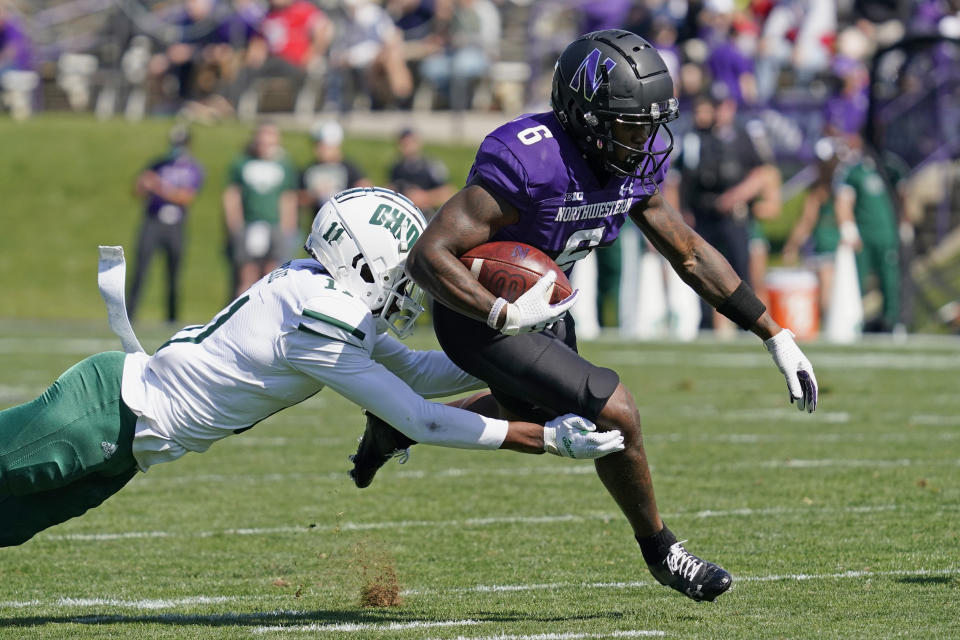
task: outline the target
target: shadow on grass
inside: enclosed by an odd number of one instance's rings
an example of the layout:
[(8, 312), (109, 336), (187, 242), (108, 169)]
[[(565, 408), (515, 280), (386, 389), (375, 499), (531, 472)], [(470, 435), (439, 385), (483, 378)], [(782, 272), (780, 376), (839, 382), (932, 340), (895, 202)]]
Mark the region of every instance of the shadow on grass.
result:
[[(33, 627), (54, 624), (87, 624), (91, 625), (138, 624), (189, 625), (216, 627), (229, 626), (288, 626), (310, 624), (335, 626), (357, 624), (423, 623), (428, 626), (433, 621), (429, 616), (419, 615), (415, 612), (406, 613), (399, 611), (356, 611), (342, 610), (282, 611), (211, 614), (173, 614), (131, 615), (114, 614), (92, 615), (30, 616), (0, 618), (0, 628), (11, 627)], [(471, 612), (463, 614), (462, 618), (487, 623), (517, 622), (534, 620), (544, 622), (584, 621), (605, 618), (619, 618), (623, 615), (615, 612), (557, 617), (532, 617), (528, 614), (514, 613)]]
[(937, 585), (950, 584), (956, 581), (956, 577), (952, 576), (905, 576), (896, 578), (896, 582), (907, 584), (932, 585)]

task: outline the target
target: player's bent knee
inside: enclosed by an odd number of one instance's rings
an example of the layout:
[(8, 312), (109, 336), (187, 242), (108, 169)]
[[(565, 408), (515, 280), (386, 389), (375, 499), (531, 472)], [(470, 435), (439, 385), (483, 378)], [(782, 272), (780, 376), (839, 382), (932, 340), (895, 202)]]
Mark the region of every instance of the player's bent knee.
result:
[(581, 406), (585, 409), (584, 416), (592, 419), (599, 424), (604, 411), (622, 387), (617, 373), (611, 369), (599, 367), (593, 367), (586, 379), (580, 401)]
[(597, 422), (599, 430), (619, 429), (623, 434), (628, 446), (634, 441), (639, 442), (641, 435), (641, 426), (639, 413), (631, 393), (623, 384), (618, 385), (601, 412)]

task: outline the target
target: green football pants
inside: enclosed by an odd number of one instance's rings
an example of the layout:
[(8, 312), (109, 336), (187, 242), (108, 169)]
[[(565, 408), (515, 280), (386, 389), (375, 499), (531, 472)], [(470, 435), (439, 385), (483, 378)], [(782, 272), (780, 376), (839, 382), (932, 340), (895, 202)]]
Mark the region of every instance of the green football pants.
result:
[(866, 288), (869, 284), (868, 279), (871, 274), (876, 275), (883, 302), (882, 312), (884, 321), (889, 331), (900, 321), (900, 275), (898, 249), (896, 244), (884, 241), (871, 241), (869, 237), (864, 237), (862, 250), (856, 256), (859, 277), (862, 293), (866, 293)]
[(138, 470), (131, 450), (137, 416), (122, 402), (120, 389), (125, 354), (121, 352), (106, 352), (89, 357), (67, 370), (39, 397), (31, 402), (0, 411), (0, 546), (11, 546), (23, 543), (39, 531), (79, 515), (100, 504), (127, 483)]

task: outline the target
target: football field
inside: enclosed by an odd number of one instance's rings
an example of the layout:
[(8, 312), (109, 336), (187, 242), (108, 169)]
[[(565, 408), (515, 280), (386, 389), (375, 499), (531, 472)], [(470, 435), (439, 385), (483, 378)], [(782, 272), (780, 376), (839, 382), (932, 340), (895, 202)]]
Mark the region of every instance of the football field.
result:
[[(805, 346), (822, 387), (817, 414), (801, 414), (788, 404), (785, 382), (758, 340), (686, 344), (600, 341), (581, 347), (588, 358), (619, 371), (640, 407), (660, 508), (668, 525), (693, 553), (719, 563), (734, 575), (734, 589), (714, 603), (697, 603), (652, 582), (626, 523), (587, 462), (506, 452), (469, 452), (417, 446), (403, 467), (391, 460), (368, 489), (357, 490), (345, 474), (363, 423), (358, 409), (329, 390), (199, 454), (150, 469), (98, 509), (40, 534), (21, 547), (0, 550), (0, 638), (142, 638), (574, 640), (592, 638), (960, 638), (960, 339), (940, 337), (897, 343), (869, 341), (854, 347)], [(71, 364), (96, 351), (120, 348), (102, 323), (61, 324), (0, 319), (0, 409), (30, 400)], [(155, 349), (171, 332), (158, 327), (139, 330), (145, 346)], [(362, 597), (394, 606), (361, 607)], [(432, 347), (425, 328), (414, 345)]]

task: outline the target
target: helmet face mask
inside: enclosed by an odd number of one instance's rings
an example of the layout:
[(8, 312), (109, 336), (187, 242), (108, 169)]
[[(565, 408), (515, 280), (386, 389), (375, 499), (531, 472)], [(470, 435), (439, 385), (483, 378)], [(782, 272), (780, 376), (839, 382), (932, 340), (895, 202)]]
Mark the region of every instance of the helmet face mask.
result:
[[(557, 118), (574, 139), (586, 157), (608, 172), (643, 179), (652, 177), (662, 166), (673, 147), (673, 136), (666, 124), (678, 116), (678, 104), (673, 95), (673, 84), (665, 65), (656, 50), (644, 39), (627, 31), (605, 30), (584, 35), (569, 45), (559, 57), (554, 73), (551, 103)], [(665, 136), (657, 137), (661, 129)]]
[[(615, 173), (636, 178), (643, 178), (656, 174), (672, 150), (674, 139), (671, 130), (664, 124), (652, 124), (648, 122), (639, 122), (623, 117), (615, 117), (612, 121), (610, 134), (606, 150), (605, 165)], [(668, 142), (665, 147), (657, 148), (657, 135), (662, 129)]]
[(425, 219), (417, 207), (405, 197), (390, 190), (379, 188), (361, 188), (340, 192), (323, 205), (315, 217), (305, 247), (308, 253), (325, 267), (337, 284), (351, 295), (362, 300), (371, 311), (377, 323), (377, 331), (381, 333), (389, 329), (402, 339), (412, 332), (415, 320), (422, 313), (423, 292), (405, 275), (404, 268), (408, 252), (425, 227)]
[(380, 314), (376, 316), (379, 332), (390, 330), (396, 335), (401, 338), (407, 337), (412, 333), (415, 321), (424, 310), (425, 292), (404, 273), (398, 282), (388, 293), (387, 299)]

